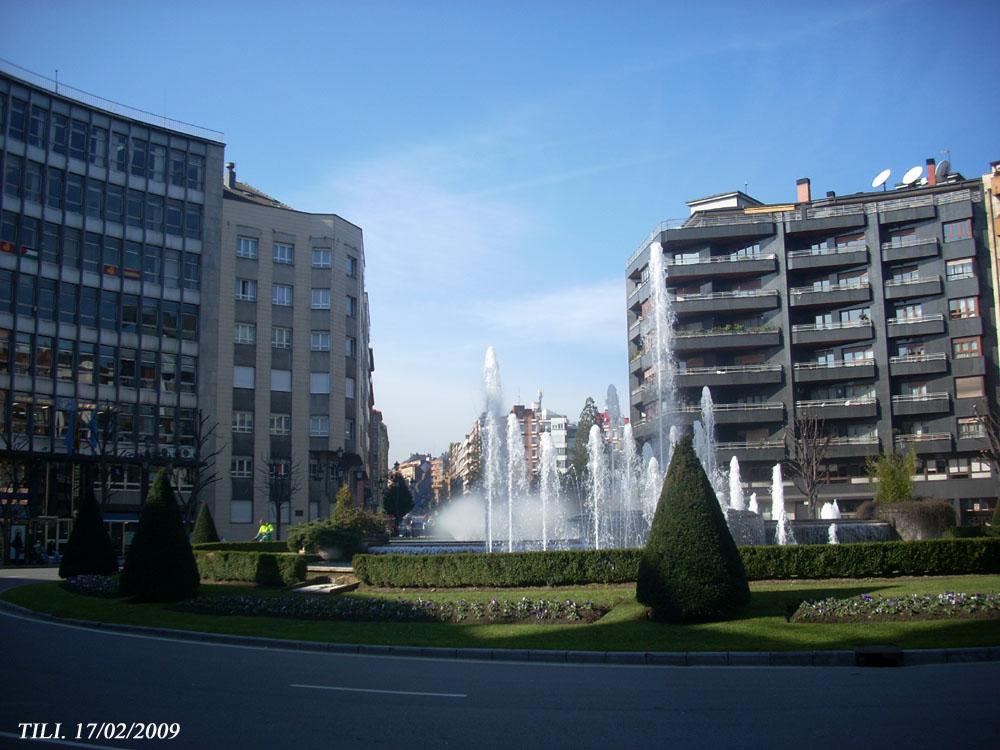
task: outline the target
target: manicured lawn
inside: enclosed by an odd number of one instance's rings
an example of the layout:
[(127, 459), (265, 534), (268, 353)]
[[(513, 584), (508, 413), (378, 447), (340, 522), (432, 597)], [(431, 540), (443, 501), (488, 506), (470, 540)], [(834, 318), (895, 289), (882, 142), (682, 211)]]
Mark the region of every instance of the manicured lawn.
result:
[[(852, 624), (789, 624), (784, 616), (804, 599), (845, 598), (868, 592), (888, 596), (914, 593), (965, 592), (1000, 592), (1000, 575), (833, 581), (760, 582), (752, 584), (752, 602), (740, 618), (728, 622), (682, 626), (667, 625), (645, 620), (643, 607), (634, 601), (634, 585), (491, 590), (475, 589), (445, 591), (361, 589), (351, 596), (480, 600), (532, 598), (587, 600), (613, 607), (605, 617), (589, 625), (394, 623), (323, 622), (268, 618), (197, 615), (172, 611), (167, 605), (127, 603), (121, 600), (88, 597), (68, 592), (57, 583), (35, 584), (6, 591), (2, 598), (23, 606), (63, 617), (208, 632), (330, 642), (485, 648), (558, 649), (614, 651), (759, 651), (848, 649), (867, 644), (893, 644), (907, 649), (1000, 645), (1000, 620), (947, 620)], [(268, 596), (277, 593), (273, 590), (203, 584), (200, 596), (245, 593)]]

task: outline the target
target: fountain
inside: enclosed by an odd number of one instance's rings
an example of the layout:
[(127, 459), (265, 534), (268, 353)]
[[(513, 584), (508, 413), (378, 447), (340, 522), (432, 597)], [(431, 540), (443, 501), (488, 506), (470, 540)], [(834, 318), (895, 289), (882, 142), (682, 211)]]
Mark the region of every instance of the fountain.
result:
[(748, 510), (756, 514), (760, 513), (757, 501), (757, 492), (752, 492), (750, 498), (748, 505)]
[(776, 463), (772, 471), (772, 520), (776, 522), (775, 541), (779, 545), (797, 544), (785, 511), (781, 465)]
[(740, 468), (738, 458), (734, 455), (731, 459), (730, 463), (729, 480), (729, 505), (733, 510), (740, 511), (746, 510), (746, 508), (740, 473)]
[[(588, 489), (589, 509), (592, 517), (593, 543), (594, 549), (601, 549), (602, 535), (602, 522), (607, 501), (609, 473), (605, 452), (604, 440), (599, 426), (595, 424), (591, 426), (588, 443), (588, 457), (589, 485)], [(606, 528), (607, 521), (603, 520)]]
[(549, 517), (550, 508), (555, 508), (559, 499), (560, 485), (556, 461), (556, 452), (551, 433), (546, 432), (541, 435), (541, 462), (540, 485), (541, 514), (541, 541), (543, 551), (548, 549)]
[(620, 495), (619, 509), (621, 521), (621, 543), (625, 546), (637, 546), (642, 544), (644, 537), (644, 530), (641, 525), (641, 507), (639, 502), (640, 486), (640, 467), (638, 454), (631, 424), (627, 424), (622, 427), (622, 453), (619, 472), (618, 491)]
[(501, 441), (498, 425), (498, 419), (503, 410), (503, 401), (498, 364), (494, 348), (490, 346), (486, 351), (484, 366), (484, 377), (486, 410), (481, 439), (485, 498), (485, 532), (486, 550), (492, 551), (494, 538), (493, 511), (494, 505), (499, 496), (502, 479), (502, 465), (503, 461)]
[(670, 429), (666, 422), (667, 417), (675, 412), (675, 377), (677, 365), (673, 349), (673, 340), (675, 335), (676, 319), (667, 289), (662, 245), (658, 242), (651, 242), (649, 248), (649, 276), (651, 287), (650, 299), (654, 324), (647, 337), (647, 343), (651, 338), (656, 384), (656, 408), (658, 463), (663, 467), (669, 466), (666, 441)]
[(641, 499), (642, 513), (647, 529), (651, 526), (661, 492), (663, 479), (660, 474), (660, 468), (655, 456), (651, 456), (648, 461), (647, 466), (642, 478)]
[(828, 544), (839, 544), (838, 534), (837, 529), (837, 523), (833, 523), (829, 525), (828, 538)]
[(519, 421), (514, 413), (509, 413), (507, 419), (507, 449), (508, 453), (507, 474), (507, 516), (508, 552), (512, 552), (514, 548), (514, 508), (527, 494), (527, 471), (523, 437)]

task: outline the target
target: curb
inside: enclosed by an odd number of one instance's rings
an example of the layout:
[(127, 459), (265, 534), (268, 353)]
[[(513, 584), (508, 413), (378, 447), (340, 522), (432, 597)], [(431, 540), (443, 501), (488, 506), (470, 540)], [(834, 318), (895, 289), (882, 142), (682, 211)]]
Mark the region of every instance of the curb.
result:
[(181, 641), (190, 641), (259, 648), (310, 652), (393, 657), (489, 661), (516, 663), (599, 664), (624, 666), (725, 667), (857, 667), (868, 666), (862, 658), (882, 650), (903, 656), (899, 666), (987, 662), (1000, 662), (1000, 646), (941, 649), (917, 649), (899, 650), (892, 647), (865, 646), (856, 650), (716, 652), (651, 652), (454, 648), (365, 644), (331, 643), (224, 634), (99, 622), (61, 617), (35, 611), (0, 599), (0, 608), (28, 618), (102, 631), (168, 638)]

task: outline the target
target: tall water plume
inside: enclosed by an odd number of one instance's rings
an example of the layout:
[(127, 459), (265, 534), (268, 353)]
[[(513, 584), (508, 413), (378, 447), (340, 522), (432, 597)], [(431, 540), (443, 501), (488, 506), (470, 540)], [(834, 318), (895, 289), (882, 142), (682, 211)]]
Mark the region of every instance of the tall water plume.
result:
[(772, 471), (772, 518), (776, 523), (775, 539), (778, 545), (796, 544), (795, 539), (785, 510), (781, 464), (775, 464)]
[(589, 497), (589, 505), (592, 515), (593, 540), (595, 549), (601, 549), (602, 541), (602, 529), (607, 526), (607, 521), (603, 518), (607, 503), (607, 494), (609, 481), (607, 460), (605, 453), (605, 446), (600, 427), (596, 424), (591, 426), (588, 443), (588, 467), (590, 476)]
[(621, 515), (621, 534), (620, 545), (629, 547), (641, 545), (643, 533), (641, 521), (640, 488), (640, 465), (638, 452), (631, 424), (627, 424), (622, 427), (622, 447), (619, 473), (618, 490), (620, 497), (619, 507)]
[(499, 424), (499, 420), (503, 410), (503, 397), (498, 364), (494, 348), (490, 346), (486, 351), (483, 372), (485, 395), (485, 415), (481, 439), (485, 500), (485, 531), (487, 550), (492, 551), (494, 538), (494, 505), (498, 504), (504, 479), (503, 474), (503, 452)]
[(647, 528), (651, 526), (662, 488), (663, 478), (660, 473), (659, 465), (655, 456), (650, 456), (647, 465), (642, 477), (641, 497), (642, 511)]
[(760, 511), (757, 500), (757, 496), (756, 492), (752, 492), (750, 497), (748, 505), (748, 510), (754, 513), (760, 513)]
[(668, 466), (667, 441), (669, 430), (668, 419), (674, 414), (675, 400), (676, 360), (674, 354), (674, 342), (676, 318), (667, 290), (662, 244), (654, 241), (649, 245), (649, 276), (651, 287), (651, 301), (653, 325), (646, 338), (646, 348), (652, 347), (655, 376), (656, 393), (657, 447), (659, 465)]
[(523, 436), (519, 421), (512, 411), (507, 418), (507, 453), (508, 457), (507, 472), (507, 516), (508, 552), (512, 552), (514, 548), (514, 508), (523, 502), (527, 492), (527, 473)]
[(730, 463), (729, 478), (729, 506), (735, 510), (742, 511), (746, 509), (744, 495), (741, 481), (740, 468), (738, 458), (734, 455), (731, 459)]
[(541, 505), (541, 541), (543, 550), (548, 550), (549, 528), (549, 517), (550, 509), (554, 509), (558, 506), (560, 494), (560, 484), (557, 467), (556, 450), (550, 432), (544, 432), (541, 437), (540, 499)]

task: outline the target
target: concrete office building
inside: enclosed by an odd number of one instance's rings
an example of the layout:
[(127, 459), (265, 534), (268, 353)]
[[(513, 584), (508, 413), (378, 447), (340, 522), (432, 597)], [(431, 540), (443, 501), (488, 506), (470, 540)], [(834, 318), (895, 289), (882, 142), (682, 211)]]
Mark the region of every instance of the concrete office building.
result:
[(364, 288), (365, 258), (361, 228), (336, 215), (300, 212), (237, 180), (234, 165), (229, 164), (224, 178), (222, 242), (205, 307), (204, 346), (215, 354), (212, 400), (224, 438), (218, 463), (224, 479), (215, 485), (214, 518), (221, 534), (232, 540), (254, 537), (257, 520), (275, 515), (270, 498), (276, 484), (292, 496), (281, 508), (281, 527), (330, 515), (338, 487), (346, 482), (360, 507), (364, 501), (369, 474), (372, 357), (369, 348), (368, 306)]
[[(795, 203), (767, 205), (739, 191), (690, 202), (691, 216), (678, 228), (659, 228), (627, 263), (627, 292), (631, 419), (638, 440), (655, 440), (658, 417), (653, 358), (647, 346), (651, 307), (648, 277), (650, 242), (662, 243), (668, 286), (677, 318), (676, 339), (678, 402), (672, 421), (696, 419), (701, 388), (709, 385), (715, 402), (720, 463), (736, 454), (753, 489), (767, 497), (772, 465), (785, 457), (784, 429), (799, 416), (817, 417), (833, 437), (826, 456), (832, 479), (822, 490), (823, 499), (837, 498), (848, 512), (873, 494), (864, 463), (869, 456), (914, 448), (920, 462), (915, 494), (952, 501), (966, 523), (981, 519), (996, 502), (1000, 481), (979, 453), (985, 442), (977, 416), (997, 404), (996, 280), (990, 261), (982, 180), (966, 180), (955, 174), (937, 180), (931, 159), (925, 183), (900, 189), (812, 199), (809, 180), (799, 181)], [(785, 495), (798, 518), (811, 516), (802, 497), (789, 486)]]
[[(215, 176), (223, 165), (222, 134), (107, 102), (4, 63), (0, 68), (0, 155), (3, 183), (0, 207), (0, 441), (8, 459), (29, 456), (22, 486), (3, 486), (4, 501), (29, 504), (38, 542), (65, 541), (84, 463), (111, 467), (105, 510), (120, 550), (137, 515), (144, 466), (173, 460), (182, 468), (193, 454), (194, 427), (204, 375), (203, 276), (209, 258), (218, 254), (222, 203)], [(177, 479), (183, 495), (187, 474), (180, 469)]]

